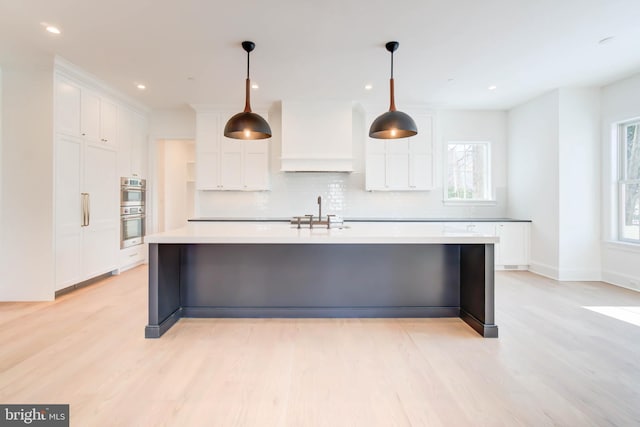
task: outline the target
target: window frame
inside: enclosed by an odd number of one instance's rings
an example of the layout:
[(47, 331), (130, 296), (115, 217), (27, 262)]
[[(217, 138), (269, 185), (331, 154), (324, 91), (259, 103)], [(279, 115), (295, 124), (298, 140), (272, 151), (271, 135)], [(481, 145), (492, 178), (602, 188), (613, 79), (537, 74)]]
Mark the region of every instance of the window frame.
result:
[[(493, 189), (492, 145), (491, 141), (483, 140), (456, 140), (454, 141), (449, 141), (445, 144), (444, 155), (444, 168), (443, 203), (446, 205), (496, 205), (494, 187)], [(486, 198), (481, 198), (466, 199), (460, 198), (453, 198), (449, 196), (448, 186), (450, 169), (449, 160), (449, 149), (452, 144), (459, 145), (480, 145), (485, 147), (485, 161), (486, 167), (484, 173)]]
[[(640, 116), (617, 123), (616, 153), (616, 163), (617, 169), (616, 173), (617, 181), (617, 210), (616, 233), (617, 241), (640, 246), (640, 236), (637, 240), (624, 237), (625, 218), (625, 206), (624, 187), (630, 184), (636, 184), (640, 185), (640, 177), (636, 179), (629, 179), (627, 176), (626, 133), (627, 127), (631, 125), (637, 125), (640, 133)], [(637, 225), (640, 229), (640, 224)]]

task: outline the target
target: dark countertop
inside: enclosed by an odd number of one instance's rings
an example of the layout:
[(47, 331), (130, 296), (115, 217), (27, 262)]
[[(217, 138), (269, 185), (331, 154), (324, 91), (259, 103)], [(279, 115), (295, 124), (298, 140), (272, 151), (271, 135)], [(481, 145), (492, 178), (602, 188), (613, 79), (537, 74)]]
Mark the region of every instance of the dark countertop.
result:
[[(531, 222), (531, 219), (497, 218), (350, 218), (347, 217), (343, 218), (345, 222)], [(293, 216), (288, 218), (268, 218), (252, 217), (242, 218), (220, 217), (205, 217), (188, 219), (192, 222), (222, 222), (226, 221), (231, 222), (289, 222)]]

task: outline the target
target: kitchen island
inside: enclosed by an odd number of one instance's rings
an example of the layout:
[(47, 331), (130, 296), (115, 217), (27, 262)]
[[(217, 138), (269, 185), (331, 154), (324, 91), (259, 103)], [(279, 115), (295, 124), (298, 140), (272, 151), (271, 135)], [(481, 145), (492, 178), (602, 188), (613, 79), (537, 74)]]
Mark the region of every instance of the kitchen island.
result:
[(494, 244), (499, 241), (496, 236), (465, 232), (446, 231), (429, 223), (392, 223), (368, 222), (348, 223), (342, 228), (298, 228), (286, 222), (191, 222), (184, 228), (148, 236), (149, 250), (149, 323), (144, 331), (147, 338), (159, 338), (182, 317), (460, 317), (483, 337), (497, 337), (498, 330), (494, 322)]

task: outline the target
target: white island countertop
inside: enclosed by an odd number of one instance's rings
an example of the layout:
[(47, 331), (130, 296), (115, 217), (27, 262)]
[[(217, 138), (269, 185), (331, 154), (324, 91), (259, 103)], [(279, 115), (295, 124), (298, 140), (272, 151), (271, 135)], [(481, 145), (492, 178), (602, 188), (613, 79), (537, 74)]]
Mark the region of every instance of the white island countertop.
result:
[(363, 244), (493, 244), (499, 242), (499, 238), (494, 235), (476, 233), (446, 228), (441, 225), (425, 223), (389, 222), (363, 222), (345, 223), (343, 228), (335, 228), (329, 229), (317, 226), (298, 229), (293, 224), (277, 222), (191, 222), (182, 228), (145, 236), (146, 243), (193, 244)]

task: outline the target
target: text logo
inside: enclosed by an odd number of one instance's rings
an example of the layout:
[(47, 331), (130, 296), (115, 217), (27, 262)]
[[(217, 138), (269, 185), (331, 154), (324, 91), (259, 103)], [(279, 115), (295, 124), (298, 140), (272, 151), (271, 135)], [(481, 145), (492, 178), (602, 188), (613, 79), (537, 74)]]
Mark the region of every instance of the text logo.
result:
[(54, 427), (69, 427), (69, 404), (43, 405), (34, 405), (26, 404), (24, 405), (0, 405), (0, 427), (23, 426)]

